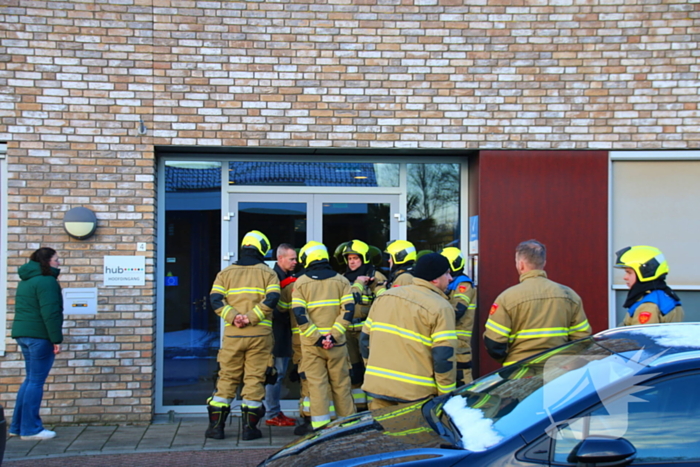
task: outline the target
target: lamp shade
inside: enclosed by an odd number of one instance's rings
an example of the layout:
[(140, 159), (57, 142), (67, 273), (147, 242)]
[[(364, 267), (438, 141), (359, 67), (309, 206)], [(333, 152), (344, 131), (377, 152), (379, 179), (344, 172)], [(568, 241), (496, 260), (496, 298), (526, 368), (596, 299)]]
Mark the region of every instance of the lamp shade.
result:
[(77, 239), (82, 240), (89, 238), (95, 233), (97, 225), (97, 219), (95, 214), (90, 209), (82, 207), (77, 207), (72, 209), (71, 209), (65, 213), (63, 223), (66, 233), (70, 236)]

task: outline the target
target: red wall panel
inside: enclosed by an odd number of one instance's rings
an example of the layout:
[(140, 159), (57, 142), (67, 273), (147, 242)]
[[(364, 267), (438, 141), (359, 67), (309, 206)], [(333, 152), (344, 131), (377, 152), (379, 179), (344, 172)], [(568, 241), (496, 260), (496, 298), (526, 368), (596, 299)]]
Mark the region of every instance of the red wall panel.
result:
[(479, 288), (477, 329), (478, 371), (480, 376), (499, 367), (483, 349), (482, 337), (484, 325), (491, 305), (499, 293), (518, 282), (514, 259), (514, 248), (522, 241), (535, 238), (547, 246), (547, 263), (545, 268), (549, 278), (572, 288), (582, 297), (584, 309), (595, 333), (608, 327), (608, 153), (603, 151), (481, 151), (478, 157), (478, 200), (479, 228), (478, 284)]

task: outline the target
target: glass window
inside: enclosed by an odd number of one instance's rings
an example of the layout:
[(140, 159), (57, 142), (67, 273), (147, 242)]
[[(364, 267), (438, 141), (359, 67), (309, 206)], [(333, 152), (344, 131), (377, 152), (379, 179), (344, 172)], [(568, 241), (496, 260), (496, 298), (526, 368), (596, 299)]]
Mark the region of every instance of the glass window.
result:
[(220, 266), (221, 242), (221, 164), (217, 162), (195, 162), (174, 161), (165, 163), (165, 221), (166, 225), (165, 242), (165, 267), (160, 280), (164, 281), (163, 395), (162, 405), (201, 405), (211, 394), (217, 372), (216, 356), (220, 345), (220, 320), (210, 306), (209, 291)]
[(255, 162), (231, 161), (229, 165), (229, 185), (300, 186), (334, 186), (357, 187), (399, 187), (399, 164), (366, 163), (302, 162)]
[(614, 405), (622, 410), (614, 410), (610, 404), (605, 402), (586, 415), (569, 424), (560, 430), (560, 436), (555, 440), (554, 459), (556, 463), (568, 465), (567, 458), (578, 442), (590, 436), (624, 437), (634, 446), (637, 452), (633, 465), (648, 463), (662, 464), (700, 460), (700, 444), (697, 439), (700, 416), (700, 396), (698, 392), (688, 388), (696, 388), (700, 383), (700, 374), (687, 374), (656, 383), (646, 383), (644, 389), (624, 397)]
[(407, 239), (415, 245), (418, 251), (425, 250), (438, 251), (444, 247), (450, 246), (459, 247), (459, 236), (460, 164), (408, 164), (407, 210), (408, 218)]

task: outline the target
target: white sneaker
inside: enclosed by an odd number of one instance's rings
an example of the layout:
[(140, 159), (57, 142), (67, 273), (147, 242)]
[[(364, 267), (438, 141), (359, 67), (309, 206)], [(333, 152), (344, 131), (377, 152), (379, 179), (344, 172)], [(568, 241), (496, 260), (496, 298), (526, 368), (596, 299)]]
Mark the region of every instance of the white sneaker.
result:
[(20, 436), (16, 433), (9, 432), (8, 435), (9, 438), (15, 437), (19, 437)]
[(45, 429), (43, 430), (37, 434), (29, 436), (20, 436), (21, 440), (45, 440), (53, 438), (57, 435), (54, 431), (47, 430)]

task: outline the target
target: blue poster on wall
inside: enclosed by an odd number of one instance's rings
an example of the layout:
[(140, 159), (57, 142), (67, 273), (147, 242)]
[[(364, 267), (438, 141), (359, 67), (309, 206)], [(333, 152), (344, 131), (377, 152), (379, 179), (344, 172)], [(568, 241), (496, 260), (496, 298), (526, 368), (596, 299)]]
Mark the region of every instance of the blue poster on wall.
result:
[(469, 254), (471, 255), (478, 254), (478, 219), (479, 215), (469, 217)]

